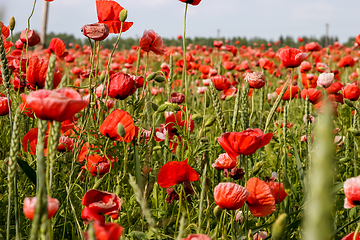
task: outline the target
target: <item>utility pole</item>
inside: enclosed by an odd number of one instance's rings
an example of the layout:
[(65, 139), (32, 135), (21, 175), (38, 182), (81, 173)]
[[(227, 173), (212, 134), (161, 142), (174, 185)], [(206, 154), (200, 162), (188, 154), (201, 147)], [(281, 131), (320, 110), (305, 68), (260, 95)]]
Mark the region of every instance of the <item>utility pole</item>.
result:
[(48, 17), (48, 10), (49, 2), (45, 1), (44, 1), (43, 18), (42, 24), (41, 39), (41, 45), (44, 49), (45, 48), (46, 38), (47, 21)]
[(325, 43), (325, 47), (327, 47), (329, 43), (329, 25), (330, 24), (326, 23), (326, 30)]
[(220, 29), (217, 29), (217, 40), (221, 39), (220, 38)]

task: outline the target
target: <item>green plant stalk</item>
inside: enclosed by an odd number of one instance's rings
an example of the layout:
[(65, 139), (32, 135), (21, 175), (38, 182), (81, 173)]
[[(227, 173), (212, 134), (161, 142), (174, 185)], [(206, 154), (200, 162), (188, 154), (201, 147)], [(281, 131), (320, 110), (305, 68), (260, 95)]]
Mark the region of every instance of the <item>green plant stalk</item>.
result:
[(170, 99), (171, 95), (171, 87), (173, 79), (173, 56), (174, 55), (170, 54), (169, 67), (170, 71), (169, 69), (169, 74), (167, 84), (168, 92), (168, 96)]
[(182, 200), (183, 190), (182, 183), (181, 186), (179, 196), (179, 206), (177, 218), (176, 220), (175, 231), (176, 232), (178, 228), (178, 225), (180, 217), (181, 210), (182, 204)]
[(186, 80), (187, 74), (187, 67), (186, 50), (186, 35), (185, 37), (186, 31), (186, 22), (187, 12), (188, 4), (187, 2), (185, 6), (184, 21), (183, 39), (183, 57), (184, 61), (182, 75), (182, 82), (181, 86), (182, 86), (181, 90), (185, 88), (185, 103), (186, 103), (188, 98), (187, 97), (187, 84)]
[(45, 168), (44, 149), (44, 145), (45, 135), (47, 128), (47, 121), (39, 120), (38, 123), (38, 135), (36, 151), (37, 161), (37, 192), (36, 196), (37, 200), (35, 211), (30, 234), (30, 240), (38, 240), (38, 235), (39, 229), (41, 224), (40, 234), (41, 233), (40, 239), (46, 239), (46, 233), (48, 229), (47, 226), (48, 220), (47, 222), (48, 211), (47, 207), (46, 184)]
[(28, 43), (29, 42), (28, 39), (28, 32), (30, 29), (30, 23), (31, 17), (32, 17), (34, 13), (37, 0), (34, 0), (34, 1), (31, 13), (28, 19), (26, 33), (26, 68), (27, 70), (29, 58)]
[(236, 94), (234, 110), (234, 112), (232, 126), (232, 131), (235, 132), (236, 130), (237, 119), (238, 117), (239, 107), (241, 104), (241, 95), (240, 88), (239, 88)]
[(266, 133), (267, 128), (269, 125), (271, 120), (274, 115), (274, 114), (282, 99), (285, 93), (289, 83), (289, 81), (287, 81), (284, 85), (283, 89), (282, 90), (278, 96), (272, 108), (271, 109), (269, 114), (267, 118), (264, 130), (264, 133)]
[(241, 113), (240, 111), (241, 117), (241, 123), (242, 131), (247, 129), (249, 126), (249, 117), (248, 112), (249, 106), (248, 101), (249, 85), (246, 77), (246, 80), (243, 85), (242, 91), (241, 102)]
[[(16, 182), (15, 178), (17, 162), (16, 158), (19, 151), (20, 135), (20, 108), (18, 107), (16, 111), (14, 119), (14, 123), (10, 146), (10, 152), (8, 166), (8, 205), (7, 220), (7, 224), (6, 239), (9, 240), (10, 238), (10, 233), (11, 213), (11, 205), (13, 194), (13, 187), (15, 186)], [(15, 208), (16, 230), (16, 239), (19, 239), (19, 235), (18, 222), (19, 217), (17, 213), (17, 210)], [(15, 191), (15, 197), (17, 193)], [(14, 200), (17, 202), (17, 199)]]
[[(354, 160), (353, 158), (354, 173), (354, 177), (357, 177), (357, 149), (357, 142), (354, 136), (353, 156)], [(358, 129), (358, 114), (359, 114), (357, 109), (359, 108), (355, 107), (355, 112), (353, 122), (353, 127), (354, 129)], [(355, 105), (358, 103), (356, 102), (353, 104)]]
[(222, 133), (225, 133), (226, 131), (226, 122), (223, 114), (221, 105), (214, 85), (211, 81), (209, 85), (212, 99), (213, 100), (213, 104), (215, 111), (217, 120)]
[(199, 235), (201, 232), (201, 226), (203, 210), (203, 205), (205, 190), (206, 177), (207, 169), (207, 164), (205, 163), (204, 171), (203, 171), (202, 175), (201, 184), (202, 182), (201, 187), (200, 199), (199, 208), (198, 225), (197, 232)]
[(332, 217), (333, 199), (332, 193), (333, 185), (333, 175), (334, 169), (332, 156), (333, 154), (333, 125), (330, 113), (330, 106), (325, 106), (325, 113), (319, 116), (319, 122), (322, 124), (317, 124), (315, 131), (318, 140), (315, 142), (317, 149), (314, 153), (313, 158), (317, 160), (312, 162), (311, 175), (310, 193), (308, 195), (310, 198), (305, 211), (305, 218), (304, 220), (305, 226), (304, 233), (305, 231), (304, 239), (311, 240), (326, 240), (330, 239), (329, 236), (332, 231), (332, 227), (333, 225), (331, 221)]
[(51, 187), (52, 189), (52, 180), (53, 168), (56, 158), (56, 154), (58, 146), (60, 135), (61, 122), (55, 122), (55, 121), (51, 123), (49, 141), (48, 147), (47, 168), (47, 193), (50, 198), (52, 194)]
[(135, 168), (135, 172), (136, 182), (140, 190), (143, 189), (142, 182), (141, 172), (140, 159), (138, 152), (138, 150), (136, 146), (136, 142), (135, 137), (133, 141), (134, 150), (134, 154)]

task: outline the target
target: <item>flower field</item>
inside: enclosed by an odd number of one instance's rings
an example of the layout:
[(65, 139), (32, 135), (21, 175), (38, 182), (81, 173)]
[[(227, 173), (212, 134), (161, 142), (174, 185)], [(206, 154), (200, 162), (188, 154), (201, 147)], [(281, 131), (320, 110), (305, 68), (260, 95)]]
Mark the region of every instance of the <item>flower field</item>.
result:
[[(30, 21), (27, 29), (17, 29), (15, 19), (11, 18), (8, 24), (0, 22), (0, 125), (2, 129), (0, 133), (0, 239), (87, 239), (91, 240), (144, 239), (208, 240), (213, 239), (259, 240), (271, 239), (278, 240), (297, 239), (316, 240), (341, 239), (346, 240), (359, 239), (360, 218), (357, 208), (360, 202), (359, 138), (360, 134), (359, 113), (360, 35), (355, 37), (353, 46), (347, 47), (336, 42), (328, 46), (322, 46), (317, 42), (305, 42), (299, 38), (297, 48), (278, 46), (279, 42), (250, 46), (243, 45), (238, 41), (214, 41), (211, 47), (187, 43), (186, 28), (186, 14), (194, 7), (201, 7), (201, 0), (179, 0), (185, 9), (183, 34), (177, 37), (183, 46), (164, 46), (162, 37), (152, 29), (145, 30), (137, 45), (120, 51), (122, 32), (131, 31), (133, 23), (127, 21), (128, 11), (116, 1), (96, 0), (96, 11), (98, 22), (82, 26), (82, 33), (87, 41), (85, 45), (67, 44), (60, 38), (53, 38), (44, 49), (38, 32), (31, 29)], [(118, 38), (112, 49), (103, 48), (102, 42), (108, 38), (110, 33)], [(14, 39), (14, 31), (21, 31), (19, 39)]]

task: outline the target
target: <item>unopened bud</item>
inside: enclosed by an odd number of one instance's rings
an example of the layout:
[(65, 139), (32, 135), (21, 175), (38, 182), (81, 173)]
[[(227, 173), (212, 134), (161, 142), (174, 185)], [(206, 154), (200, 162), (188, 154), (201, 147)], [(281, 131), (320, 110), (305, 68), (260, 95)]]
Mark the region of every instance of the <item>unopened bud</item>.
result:
[(105, 74), (104, 73), (100, 73), (102, 74), (99, 76), (99, 80), (101, 84), (103, 82), (105, 78)]
[(153, 80), (156, 76), (156, 74), (158, 73), (154, 72), (150, 74), (146, 77), (146, 80), (147, 82)]
[(152, 102), (152, 109), (155, 111), (157, 111), (159, 107), (158, 105)]
[(219, 221), (223, 210), (218, 206), (216, 206), (213, 211), (215, 217), (216, 217)]
[(120, 123), (119, 122), (117, 129), (117, 131), (120, 136), (121, 137), (125, 137), (125, 130), (124, 126)]
[(193, 114), (191, 117), (192, 120), (194, 121), (202, 119), (202, 116), (199, 114)]
[(272, 239), (276, 240), (280, 240), (284, 239), (285, 233), (284, 235), (286, 228), (286, 224), (287, 214), (284, 213), (280, 215), (274, 223), (272, 227)]
[(120, 12), (119, 17), (119, 18), (121, 22), (125, 22), (127, 18), (127, 9), (124, 9)]
[(9, 28), (12, 32), (13, 31), (15, 27), (15, 22), (16, 24), (15, 20), (16, 19), (12, 16), (9, 23)]
[(162, 147), (160, 146), (154, 146), (153, 148), (153, 152), (157, 151), (162, 149)]
[(326, 50), (326, 54), (329, 55), (330, 55), (330, 48), (327, 48)]
[(261, 169), (264, 163), (265, 162), (261, 161), (257, 163), (256, 164), (253, 169), (253, 175), (256, 175)]
[(343, 157), (345, 158), (341, 158), (339, 161), (339, 162), (344, 163), (346, 163), (350, 161), (352, 159), (348, 157)]
[(354, 107), (353, 102), (351, 100), (345, 99), (344, 100), (345, 104), (349, 106), (350, 107)]
[(166, 79), (162, 76), (156, 76), (154, 80), (159, 83), (166, 81)]
[(167, 109), (168, 105), (164, 103), (165, 104), (160, 105), (157, 110), (157, 112), (163, 112)]
[(205, 127), (209, 127), (213, 125), (215, 123), (216, 119), (215, 117), (211, 117), (209, 118), (208, 118), (205, 124)]

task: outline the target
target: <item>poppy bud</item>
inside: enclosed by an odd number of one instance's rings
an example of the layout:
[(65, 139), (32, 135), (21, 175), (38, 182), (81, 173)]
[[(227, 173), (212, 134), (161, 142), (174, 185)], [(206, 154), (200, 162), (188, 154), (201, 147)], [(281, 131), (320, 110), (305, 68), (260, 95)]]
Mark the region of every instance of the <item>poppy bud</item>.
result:
[(165, 104), (169, 106), (172, 110), (176, 111), (176, 112), (181, 110), (181, 108), (176, 104), (168, 102), (165, 102)]
[(15, 18), (12, 16), (9, 23), (9, 28), (12, 32), (14, 30), (15, 26)]
[(194, 119), (194, 121), (202, 119), (202, 116), (198, 114), (193, 114), (191, 117), (193, 121)]
[(353, 101), (347, 100), (349, 99), (344, 99), (344, 103), (350, 107), (354, 107), (354, 106), (352, 102)]
[(207, 109), (210, 105), (210, 101), (211, 102), (209, 94), (206, 94), (206, 107)]
[(166, 79), (162, 76), (157, 76), (153, 79), (157, 82), (160, 83), (165, 81)]
[(125, 137), (125, 130), (124, 126), (120, 123), (119, 122), (117, 129), (118, 133), (120, 137)]
[(285, 239), (284, 238), (284, 233), (286, 229), (286, 224), (287, 214), (284, 213), (280, 215), (274, 223), (272, 227), (272, 239), (277, 240)]
[(339, 161), (339, 162), (344, 163), (346, 163), (350, 161), (352, 159), (348, 157), (343, 157), (345, 158), (341, 158)]
[(222, 213), (222, 210), (218, 205), (214, 208), (213, 213), (214, 211), (214, 215), (219, 221)]
[(161, 105), (160, 105), (157, 110), (157, 112), (163, 112), (167, 109), (168, 105), (165, 103)]
[[(153, 152), (163, 149), (162, 148), (161, 146), (156, 146), (154, 147), (153, 148)], [(155, 184), (157, 184), (156, 182)]]
[(156, 76), (156, 74), (158, 73), (154, 72), (150, 74), (146, 77), (146, 80), (147, 82), (153, 80)]
[(102, 72), (99, 78), (99, 81), (102, 83), (103, 82), (105, 78), (105, 74), (103, 73)]
[(26, 37), (27, 39), (28, 37), (28, 46), (32, 47), (33, 46), (37, 45), (41, 40), (39, 35), (33, 30), (28, 30), (26, 29), (22, 31), (20, 35), (20, 38), (23, 43), (26, 43), (27, 41)]
[(206, 137), (202, 137), (200, 140), (201, 143), (208, 143), (209, 141), (210, 140)]
[(213, 125), (215, 123), (216, 119), (215, 117), (211, 117), (209, 118), (208, 118), (205, 124), (205, 127), (209, 127)]
[(127, 18), (127, 9), (124, 9), (120, 12), (119, 17), (119, 18), (121, 22), (125, 22)]
[(159, 106), (156, 104), (152, 102), (152, 108), (154, 111), (158, 111), (157, 110)]
[(82, 31), (83, 35), (95, 41), (101, 41), (105, 39), (109, 34), (109, 27), (104, 23), (95, 23), (93, 24), (85, 25), (82, 27)]

